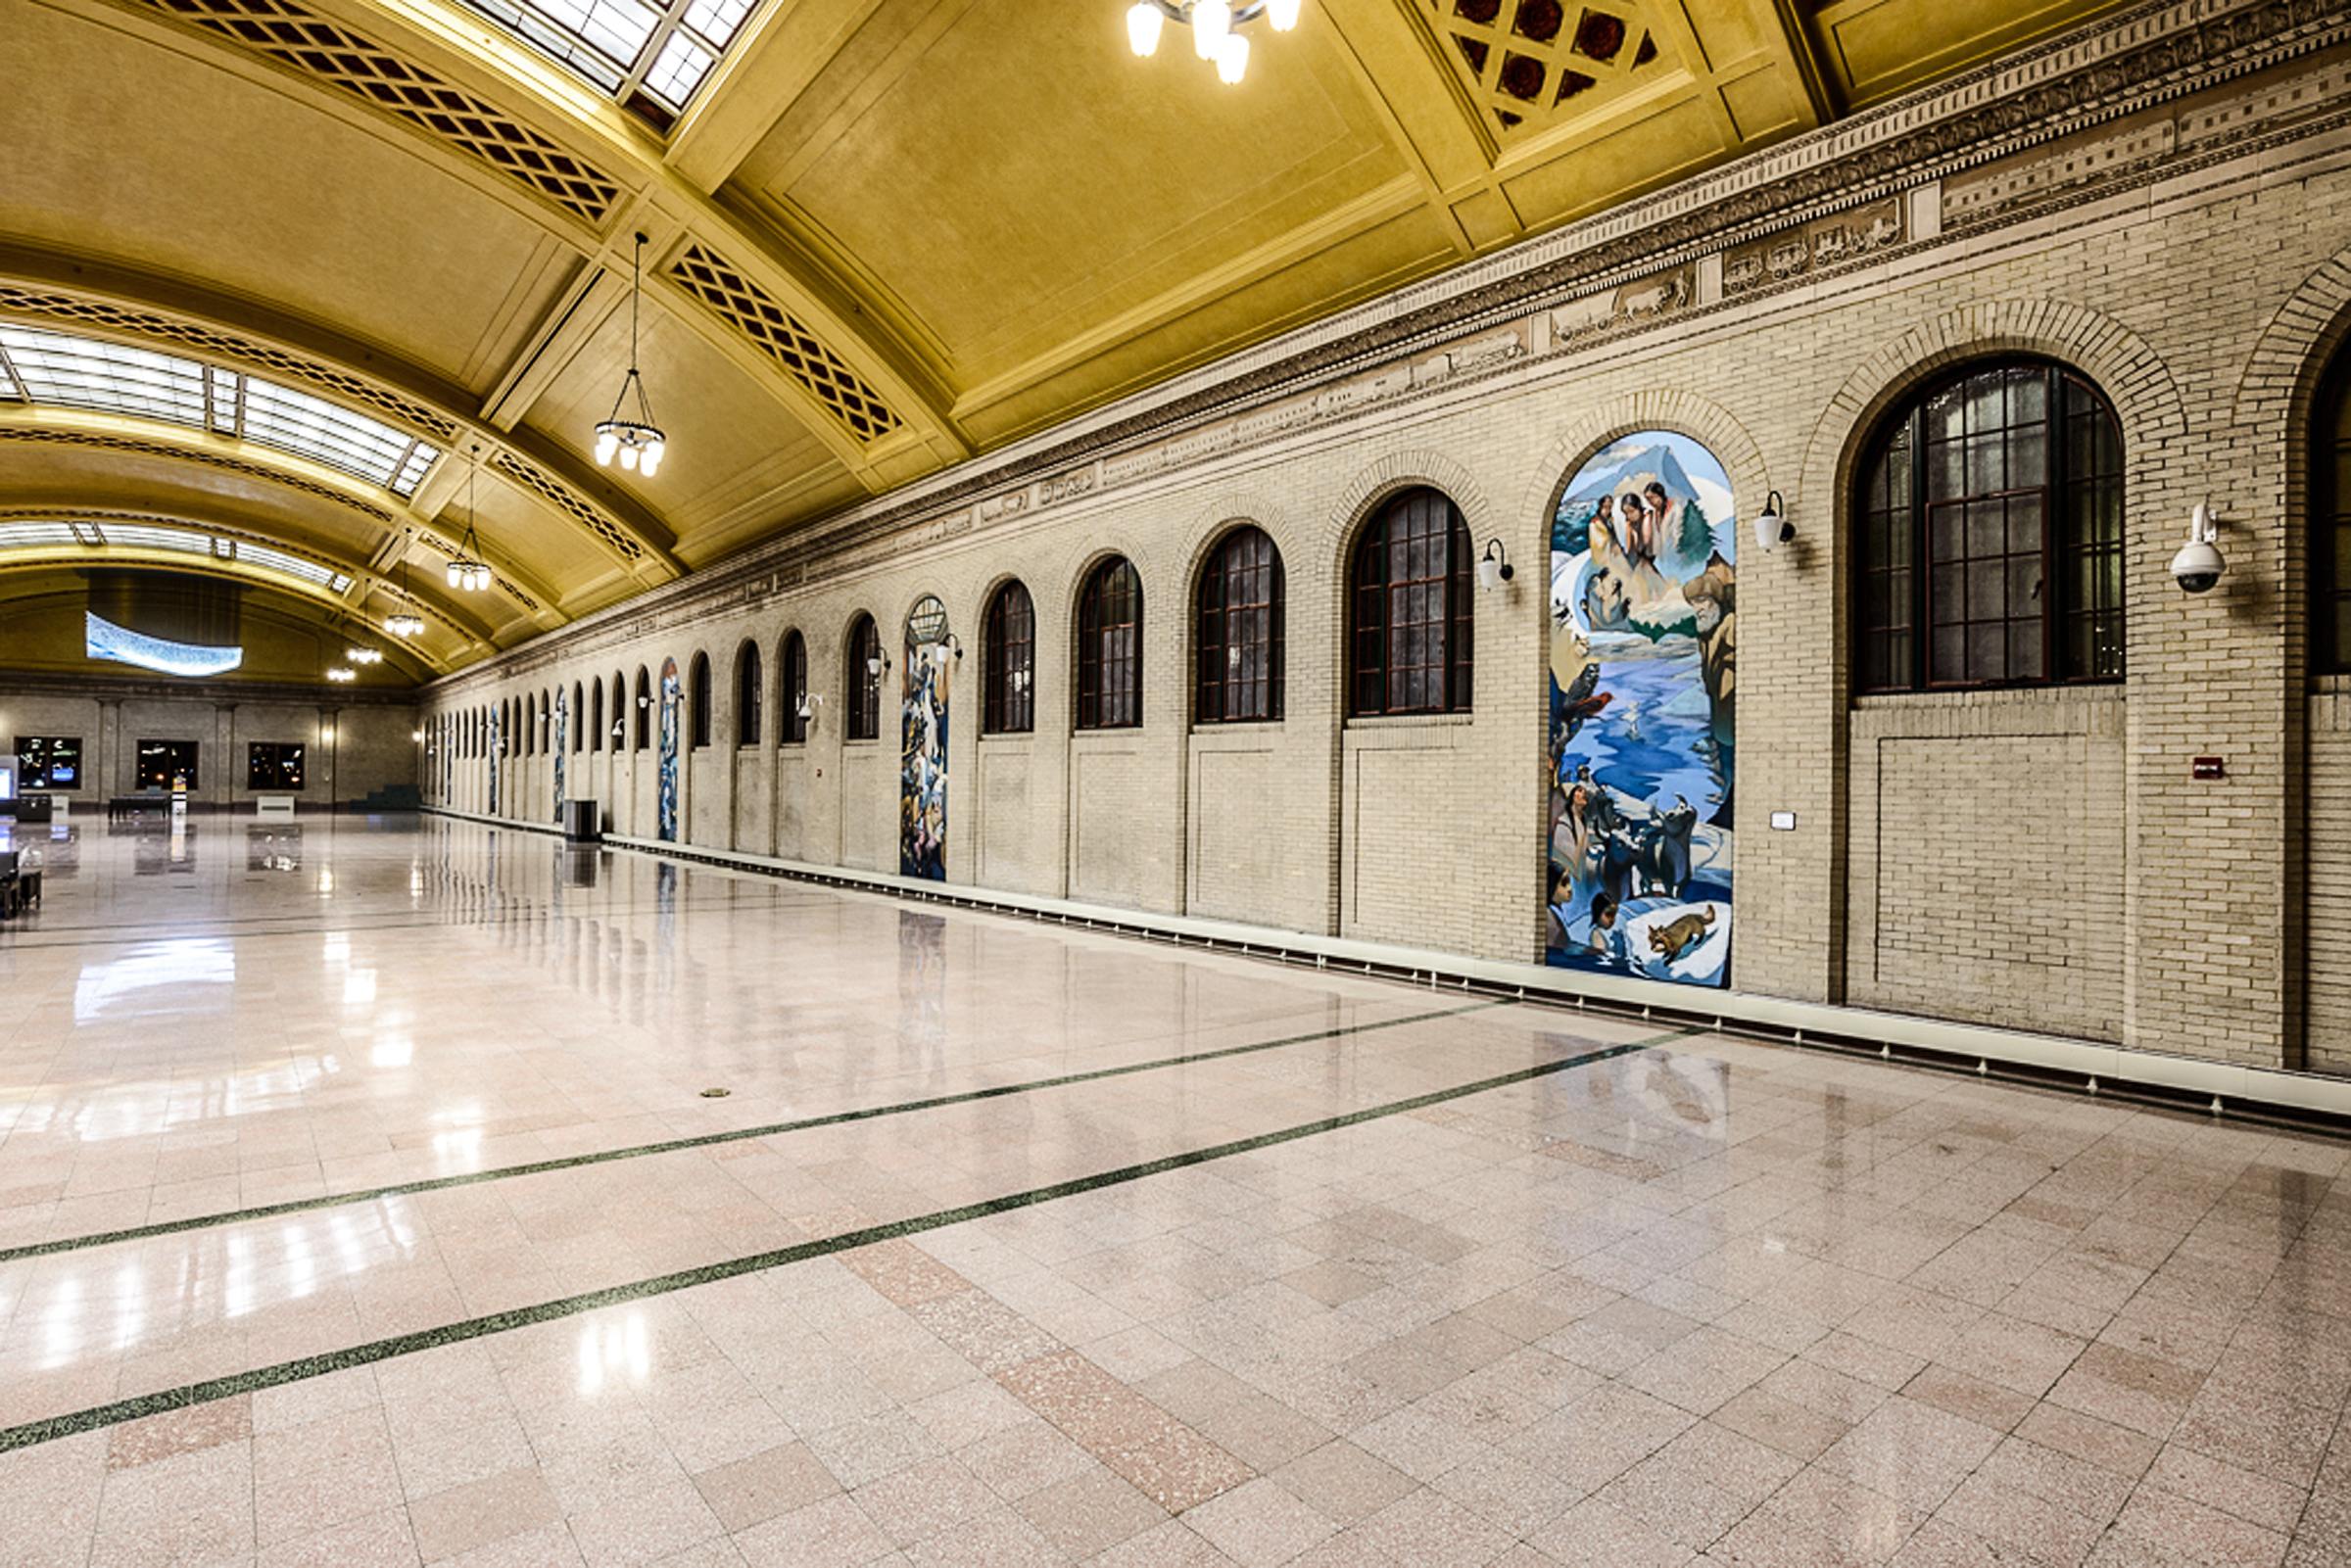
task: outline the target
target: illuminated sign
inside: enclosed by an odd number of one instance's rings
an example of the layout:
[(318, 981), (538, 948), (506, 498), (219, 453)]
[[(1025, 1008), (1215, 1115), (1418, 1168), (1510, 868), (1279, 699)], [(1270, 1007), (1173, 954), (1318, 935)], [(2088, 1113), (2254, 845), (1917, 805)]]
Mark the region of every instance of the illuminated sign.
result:
[(242, 663), (242, 646), (204, 646), (147, 636), (111, 623), (92, 612), (85, 612), (87, 655), (91, 658), (120, 662), (187, 678), (220, 674), (237, 668)]

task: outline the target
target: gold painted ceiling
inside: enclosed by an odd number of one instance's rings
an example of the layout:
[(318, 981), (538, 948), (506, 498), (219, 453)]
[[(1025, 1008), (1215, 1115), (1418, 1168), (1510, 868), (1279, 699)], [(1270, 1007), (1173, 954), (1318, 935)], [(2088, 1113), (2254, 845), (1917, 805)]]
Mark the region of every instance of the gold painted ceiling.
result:
[[(0, 0), (0, 663), (28, 660), (6, 641), (6, 608), (78, 564), (124, 559), (254, 576), (339, 640), (408, 606), (428, 623), (407, 656), (362, 674), (381, 683), (453, 668), (1225, 354), (1975, 65), (2110, 8), (2110, 0), (1311, 0), (1291, 32), (1254, 21), (1246, 78), (1227, 87), (1174, 24), (1150, 60), (1128, 52), (1123, 0), (760, 0), (681, 114), (629, 87), (627, 105), (494, 21), (506, 0)], [(327, 401), (442, 454), (407, 496), (216, 414), (172, 419), (33, 396), (5, 374), (10, 330), (134, 347)], [(639, 362), (671, 450), (654, 479), (595, 466), (592, 447), (629, 364), (631, 257), (648, 236)], [(106, 539), (109, 515), (278, 545), (348, 582), (294, 591), (230, 553), (197, 561)], [(471, 521), (499, 583), (483, 594), (447, 590), (442, 569)], [(81, 521), (70, 544), (9, 531), (12, 520)]]

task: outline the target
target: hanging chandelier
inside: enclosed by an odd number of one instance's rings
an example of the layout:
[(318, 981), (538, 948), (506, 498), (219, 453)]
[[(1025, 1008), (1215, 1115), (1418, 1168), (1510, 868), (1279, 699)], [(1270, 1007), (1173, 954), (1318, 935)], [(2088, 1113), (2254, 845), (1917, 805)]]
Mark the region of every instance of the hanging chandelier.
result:
[[(648, 237), (641, 232), (635, 235), (631, 304), (631, 343), (630, 365), (608, 419), (597, 425), (596, 462), (600, 466), (609, 466), (616, 455), (623, 469), (634, 469), (649, 480), (657, 472), (665, 448), (665, 436), (655, 424), (638, 364), (639, 325), (642, 289), (642, 253)], [(621, 417), (633, 388), (636, 396), (636, 418)]]
[(470, 452), (467, 482), (467, 527), (457, 554), (450, 559), (447, 569), (447, 583), (453, 589), (477, 591), (489, 588), (494, 580), (494, 571), (482, 560), (475, 533), (475, 484), (478, 473), (478, 446)]
[(1191, 27), (1196, 55), (1216, 65), (1222, 81), (1236, 85), (1244, 75), (1249, 52), (1248, 40), (1236, 29), (1264, 15), (1276, 31), (1288, 31), (1297, 24), (1302, 0), (1250, 0), (1237, 6), (1223, 0), (1138, 0), (1127, 13), (1129, 44), (1136, 56), (1148, 58), (1155, 52), (1164, 23), (1170, 20)]
[[(388, 616), (383, 624), (386, 631), (395, 636), (406, 638), (421, 634), (424, 629), (423, 619), (405, 609)], [(398, 594), (402, 603), (413, 603), (413, 598), (408, 588), (407, 563), (408, 546), (404, 537), (399, 566), (400, 577)]]

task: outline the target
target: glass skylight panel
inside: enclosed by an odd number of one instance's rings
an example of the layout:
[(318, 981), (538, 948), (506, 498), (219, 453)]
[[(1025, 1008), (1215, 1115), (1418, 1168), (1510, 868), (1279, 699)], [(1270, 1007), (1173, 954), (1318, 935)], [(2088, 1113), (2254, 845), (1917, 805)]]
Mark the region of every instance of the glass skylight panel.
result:
[(77, 544), (77, 538), (72, 527), (66, 523), (50, 521), (0, 522), (0, 548), (29, 547)]
[(504, 25), (510, 33), (573, 70), (604, 91), (664, 128), (692, 96), (740, 30), (756, 0), (464, 0), (470, 8)]
[(212, 426), (216, 431), (233, 435), (237, 429), (240, 411), (239, 377), (236, 373), (216, 367), (208, 367), (208, 391), (212, 412)]
[(441, 453), (436, 449), (419, 441), (390, 487), (396, 494), (406, 497), (410, 495)]
[(413, 438), (383, 423), (304, 393), (247, 376), (243, 404), (243, 438), (317, 461), (391, 489), (414, 444)]
[(349, 585), (350, 579), (316, 563), (261, 545), (240, 542), (238, 555), (245, 563), (264, 567), (340, 592)]
[(212, 550), (211, 535), (199, 532), (162, 528), (146, 525), (107, 522), (101, 525), (101, 533), (109, 545), (124, 548), (210, 554)]
[(0, 326), (0, 344), (16, 373), (24, 397), (36, 404), (153, 418), (202, 429), (206, 423), (205, 368), (198, 362), (138, 348), (18, 326)]

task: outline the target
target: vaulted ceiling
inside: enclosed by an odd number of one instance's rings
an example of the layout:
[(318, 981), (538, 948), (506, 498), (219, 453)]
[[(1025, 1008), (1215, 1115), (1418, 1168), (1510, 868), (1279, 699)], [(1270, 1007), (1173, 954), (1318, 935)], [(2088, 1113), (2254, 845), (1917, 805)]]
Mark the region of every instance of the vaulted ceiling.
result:
[[(523, 41), (515, 22), (635, 13), (628, 0), (0, 0), (0, 604), (76, 563), (133, 559), (261, 579), (339, 636), (411, 607), (427, 626), (373, 681), (456, 668), (888, 490), (1336, 309), (1907, 91), (2111, 8), (2106, 0), (1321, 0), (1285, 33), (1254, 20), (1245, 79), (1225, 86), (1176, 24), (1149, 60), (1128, 51), (1124, 0), (680, 0), (630, 76), (578, 72)], [(592, 448), (630, 363), (630, 277), (637, 234), (647, 236), (640, 363), (670, 451), (654, 478), (596, 466)], [(200, 389), (191, 413), (10, 361), (144, 349)], [(389, 485), (330, 443), (293, 438), (250, 411), (291, 394), (350, 414), (416, 462)], [(696, 92), (649, 90), (648, 67), (674, 28), (738, 29)], [(447, 589), (442, 569), (472, 524), (498, 584), (483, 594)], [(160, 550), (136, 520), (264, 547)], [(294, 591), (265, 561), (271, 547), (327, 572)]]

